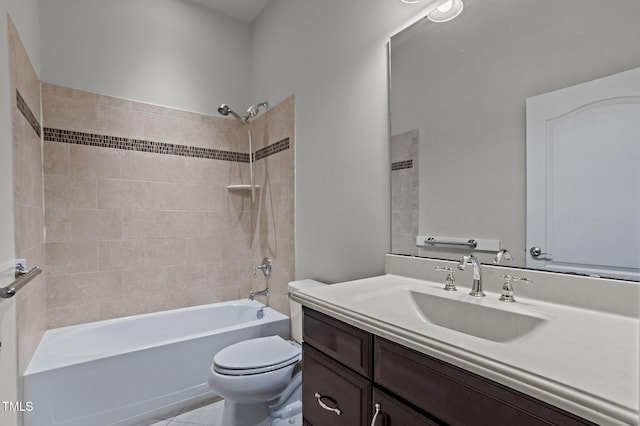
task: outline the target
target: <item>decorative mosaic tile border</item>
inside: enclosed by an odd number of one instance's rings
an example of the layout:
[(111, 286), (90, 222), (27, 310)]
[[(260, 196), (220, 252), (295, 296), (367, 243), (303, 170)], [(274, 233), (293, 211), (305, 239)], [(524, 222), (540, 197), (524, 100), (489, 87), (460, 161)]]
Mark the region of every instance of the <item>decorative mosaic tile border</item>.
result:
[(392, 171), (413, 168), (413, 164), (412, 160), (407, 160), (405, 161), (401, 161), (392, 163)]
[[(44, 127), (44, 137), (45, 141), (93, 146), (152, 153), (211, 159), (245, 163), (249, 163), (249, 154), (229, 151), (159, 142), (103, 135)], [(259, 150), (254, 155), (255, 161), (285, 150), (289, 148), (289, 138), (280, 141)]]
[(22, 114), (39, 137), (41, 137), (41, 126), (32, 111), (29, 107), (26, 102), (23, 98), (18, 90), (16, 88), (17, 107)]
[(282, 151), (289, 149), (289, 137), (270, 145), (260, 149), (254, 153), (254, 162), (264, 158)]

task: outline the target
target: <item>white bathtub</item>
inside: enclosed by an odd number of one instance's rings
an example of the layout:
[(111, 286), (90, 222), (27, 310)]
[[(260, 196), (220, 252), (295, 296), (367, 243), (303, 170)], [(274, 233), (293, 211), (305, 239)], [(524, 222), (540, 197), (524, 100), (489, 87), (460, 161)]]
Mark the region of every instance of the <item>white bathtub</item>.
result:
[(276, 335), (289, 338), (289, 318), (270, 308), (264, 308), (264, 318), (257, 320), (256, 313), (263, 305), (256, 301), (241, 300), (174, 310), (54, 329), (46, 331), (24, 375), (24, 399), (33, 403), (33, 410), (25, 413), (25, 426), (43, 426), (54, 425), (77, 426), (127, 425), (215, 396), (208, 387), (208, 371), (215, 353), (232, 343), (261, 336)]

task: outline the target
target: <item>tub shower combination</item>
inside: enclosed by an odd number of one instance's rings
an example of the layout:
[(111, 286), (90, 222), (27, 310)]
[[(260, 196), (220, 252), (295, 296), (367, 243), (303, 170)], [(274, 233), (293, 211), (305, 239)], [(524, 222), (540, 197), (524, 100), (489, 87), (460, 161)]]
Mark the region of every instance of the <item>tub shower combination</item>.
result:
[(206, 380), (214, 354), (233, 343), (257, 337), (278, 335), (286, 339), (289, 335), (289, 318), (282, 314), (254, 300), (239, 300), (103, 321), (49, 330), (45, 333), (24, 376), (24, 399), (33, 402), (34, 411), (25, 413), (25, 426), (59, 425), (70, 426), (111, 425), (128, 425), (194, 403), (215, 397)]

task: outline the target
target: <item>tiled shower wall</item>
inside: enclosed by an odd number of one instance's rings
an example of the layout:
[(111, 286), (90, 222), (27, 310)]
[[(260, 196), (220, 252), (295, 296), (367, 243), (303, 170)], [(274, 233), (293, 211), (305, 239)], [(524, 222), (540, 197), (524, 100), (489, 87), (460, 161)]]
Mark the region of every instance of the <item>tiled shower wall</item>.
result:
[[(44, 267), (43, 196), (43, 181), (41, 151), (40, 100), (40, 83), (12, 20), (7, 21), (9, 52), (11, 117), (13, 144), (12, 150), (14, 202), (14, 233), (16, 258), (25, 258), (29, 269), (38, 266)], [(20, 376), (24, 372), (46, 328), (45, 281), (42, 275), (37, 277), (16, 293), (15, 299), (17, 316), (18, 370)]]
[(269, 304), (284, 312), (288, 312), (285, 294), (286, 283), (294, 277), (293, 191), (294, 111), (293, 96), (269, 110), (250, 125), (255, 131), (254, 150), (257, 159), (254, 165), (255, 182), (262, 185), (254, 204), (248, 191), (228, 191), (227, 185), (249, 183), (248, 129), (232, 119), (193, 113), (51, 85), (43, 83), (44, 157), (44, 200), (45, 210), (48, 326), (54, 327), (246, 297), (251, 289), (263, 288), (267, 283), (261, 274), (254, 279), (251, 268), (265, 257), (273, 257), (274, 269), (269, 284), (274, 293)]
[(418, 129), (391, 136), (391, 200), (392, 225), (391, 254), (417, 255), (416, 238), (418, 234), (419, 210), (419, 177), (418, 173), (419, 147), (419, 138)]

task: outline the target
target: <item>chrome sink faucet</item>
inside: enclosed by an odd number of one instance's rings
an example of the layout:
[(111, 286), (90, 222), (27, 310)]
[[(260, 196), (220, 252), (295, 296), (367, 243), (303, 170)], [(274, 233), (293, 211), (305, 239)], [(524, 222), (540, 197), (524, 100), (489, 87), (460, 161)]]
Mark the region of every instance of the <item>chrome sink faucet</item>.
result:
[(476, 258), (472, 255), (464, 255), (457, 266), (459, 270), (464, 270), (467, 264), (471, 263), (473, 267), (473, 282), (472, 289), (469, 295), (477, 297), (484, 297), (485, 295), (483, 290), (481, 265)]

